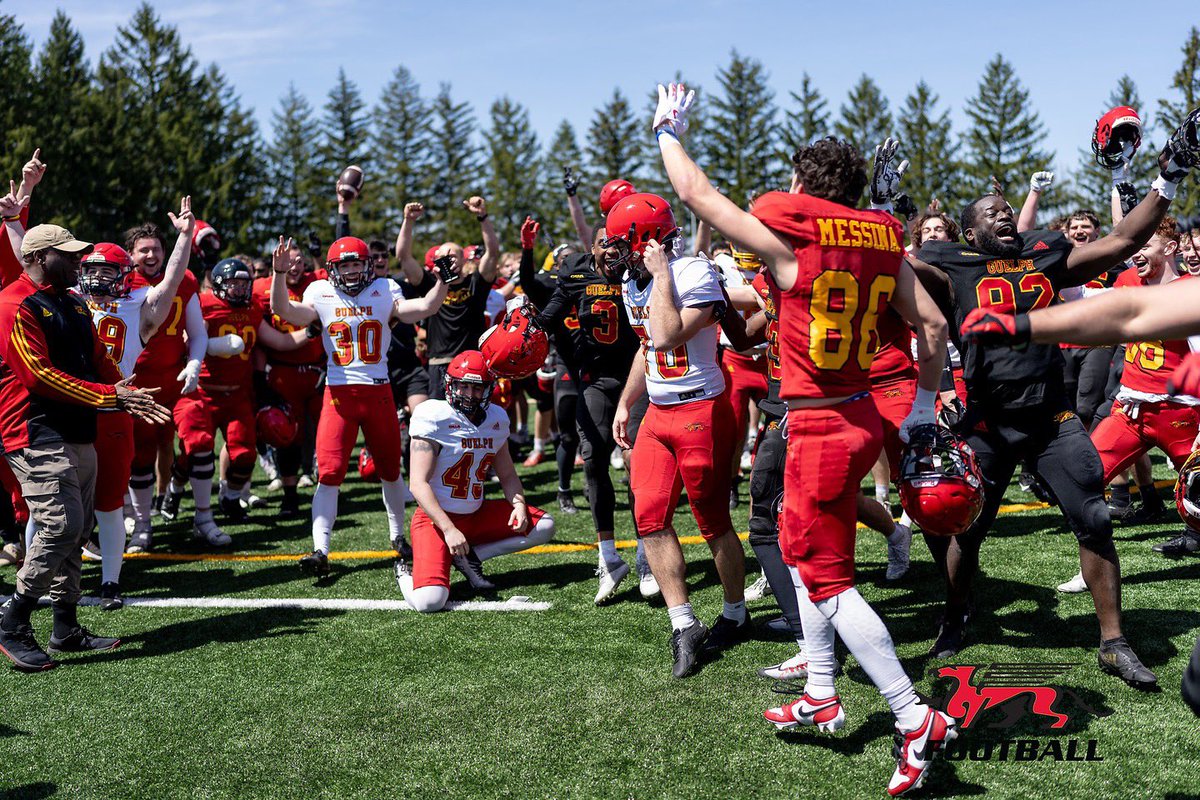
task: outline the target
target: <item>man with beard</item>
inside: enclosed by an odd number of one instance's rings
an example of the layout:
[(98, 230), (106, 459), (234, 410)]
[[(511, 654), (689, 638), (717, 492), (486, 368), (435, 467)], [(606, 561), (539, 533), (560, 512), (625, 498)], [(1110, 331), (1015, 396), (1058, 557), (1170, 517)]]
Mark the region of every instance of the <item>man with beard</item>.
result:
[[(1070, 409), (1063, 382), (1063, 359), (1058, 347), (1034, 344), (1019, 349), (969, 340), (960, 345), (969, 400), (960, 430), (977, 455), (987, 492), (983, 512), (967, 532), (951, 538), (925, 537), (947, 584), (947, 599), (940, 631), (930, 652), (939, 658), (950, 658), (962, 648), (965, 626), (971, 614), (971, 587), (982, 542), (991, 525), (1017, 462), (1023, 458), (1049, 485), (1079, 543), (1082, 572), (1090, 589), (1100, 623), (1101, 645), (1098, 656), (1100, 667), (1136, 686), (1155, 685), (1157, 677), (1141, 663), (1121, 631), (1119, 560), (1112, 541), (1111, 521), (1104, 502), (1101, 460), (1082, 423)], [(1018, 234), (1012, 209), (1003, 198), (989, 194), (969, 204), (960, 215), (965, 244), (930, 242), (910, 261), (957, 331), (971, 312), (1025, 313), (1053, 304), (1061, 289), (1086, 283), (1136, 253), (1160, 225), (1178, 184), (1200, 159), (1195, 112), (1171, 138), (1159, 158), (1162, 171), (1148, 196), (1106, 236), (1075, 248), (1063, 235), (1039, 230)]]

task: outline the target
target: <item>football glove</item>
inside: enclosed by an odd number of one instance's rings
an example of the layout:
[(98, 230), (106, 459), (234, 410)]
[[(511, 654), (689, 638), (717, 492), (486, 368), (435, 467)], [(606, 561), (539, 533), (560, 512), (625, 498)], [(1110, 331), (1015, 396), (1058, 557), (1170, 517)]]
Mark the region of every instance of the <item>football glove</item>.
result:
[(188, 361), (183, 369), (177, 376), (176, 380), (182, 383), (181, 394), (189, 394), (195, 391), (198, 387), (199, 378), (201, 369), (201, 361), (193, 359)]
[(653, 123), (653, 129), (656, 133), (660, 131), (667, 131), (672, 133), (677, 137), (682, 137), (688, 128), (687, 115), (694, 100), (695, 90), (689, 90), (682, 84), (671, 83), (667, 86), (658, 85), (658, 101)]
[(521, 247), (525, 250), (533, 250), (540, 228), (539, 223), (529, 216), (527, 216), (521, 226), (520, 233)]
[(1129, 182), (1120, 182), (1113, 185), (1117, 193), (1122, 211), (1123, 215), (1128, 215), (1130, 212), (1139, 202), (1137, 191), (1134, 185)]
[(1039, 171), (1032, 174), (1030, 181), (1030, 190), (1039, 194), (1051, 188), (1054, 182), (1054, 172), (1050, 171)]
[(910, 432), (918, 426), (936, 424), (936, 415), (935, 400), (937, 395), (935, 391), (927, 390), (917, 387), (916, 394), (911, 411), (902, 422), (898, 431), (901, 441), (906, 444), (910, 441)]
[(1167, 389), (1170, 394), (1181, 395), (1200, 396), (1200, 353), (1192, 353), (1185, 357), (1183, 361), (1168, 380)]
[(903, 160), (897, 165), (893, 167), (892, 163), (899, 145), (899, 141), (888, 137), (883, 144), (876, 146), (871, 183), (871, 202), (876, 205), (884, 205), (891, 204), (899, 189), (900, 180), (909, 165), (908, 160)]
[(894, 199), (894, 210), (897, 215), (903, 215), (907, 220), (911, 220), (918, 215), (918, 209), (915, 203), (909, 195), (905, 193), (898, 193)]
[(575, 196), (580, 182), (578, 176), (574, 175), (572, 168), (568, 166), (563, 166), (563, 185), (567, 195), (571, 197)]
[(969, 313), (961, 327), (960, 332), (964, 340), (985, 346), (1000, 345), (1021, 349), (1031, 341), (1031, 330), (1028, 316), (1024, 314), (1015, 314), (988, 308), (976, 308)]
[(1189, 113), (1180, 126), (1173, 132), (1160, 152), (1158, 159), (1162, 178), (1166, 181), (1177, 184), (1185, 177), (1192, 168), (1200, 164), (1200, 107)]

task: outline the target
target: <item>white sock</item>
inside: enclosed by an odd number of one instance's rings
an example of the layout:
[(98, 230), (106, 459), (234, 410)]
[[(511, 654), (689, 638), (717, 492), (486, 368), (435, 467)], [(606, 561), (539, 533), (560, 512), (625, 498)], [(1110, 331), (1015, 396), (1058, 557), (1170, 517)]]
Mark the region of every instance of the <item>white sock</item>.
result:
[(150, 521), (152, 512), (154, 488), (154, 477), (151, 473), (144, 475), (135, 475), (131, 477), (130, 492), (134, 518), (140, 523), (146, 523)]
[(403, 479), (398, 479), (394, 481), (381, 481), (383, 500), (384, 506), (387, 514), (389, 531), (389, 538), (393, 540), (402, 536), (404, 532), (405, 514), (405, 499), (406, 488)]
[(906, 511), (902, 511), (902, 513), (898, 524), (903, 525), (910, 528), (912, 527), (912, 520)]
[(312, 536), (314, 550), (328, 554), (332, 529), (337, 517), (338, 511), (339, 487), (322, 484), (318, 483), (312, 499)]
[(251, 485), (248, 480), (243, 486), (238, 494), (239, 498), (248, 502), (250, 499), (252, 493), (251, 490)]
[(684, 603), (677, 606), (669, 607), (668, 612), (672, 627), (672, 630), (682, 630), (687, 628), (696, 622), (696, 620), (690, 603)]
[(616, 551), (614, 540), (600, 540), (598, 544), (600, 561), (610, 565), (615, 565), (617, 561), (622, 561)]
[(877, 484), (875, 486), (875, 497), (878, 502), (886, 508), (888, 507), (889, 499), (889, 486), (886, 484)]
[(195, 510), (194, 519), (194, 523), (210, 522), (214, 521), (211, 508), (204, 508), (202, 509), (198, 508)]
[(546, 515), (522, 536), (515, 536), (493, 542), (477, 545), (474, 549), (478, 557), (484, 561), (498, 556), (518, 552), (548, 542), (553, 536), (555, 532), (555, 524), (552, 518)]
[(910, 731), (919, 728), (925, 720), (927, 707), (919, 703), (913, 685), (896, 656), (892, 640), (883, 622), (854, 587), (814, 604), (818, 611), (829, 620), (850, 651), (887, 701), (902, 731)]
[(196, 517), (199, 518), (201, 509), (207, 512), (211, 506), (212, 490), (212, 477), (198, 478), (193, 475), (189, 478), (193, 496), (193, 498), (196, 509)]
[(727, 618), (739, 623), (745, 622), (747, 615), (746, 605), (744, 600), (733, 603), (724, 602), (722, 615)]
[(836, 695), (834, 677), (837, 667), (834, 651), (835, 629), (828, 619), (824, 617), (812, 602), (795, 566), (789, 567), (798, 602), (804, 636), (803, 647), (808, 656), (809, 662), (805, 691), (814, 700), (824, 700)]
[(102, 583), (119, 582), (125, 546), (124, 509), (117, 509), (112, 511), (96, 511), (95, 516), (98, 527), (98, 535), (102, 557)]
[(547, 443), (545, 439), (535, 437), (533, 440), (533, 452), (540, 453), (544, 453), (546, 444)]

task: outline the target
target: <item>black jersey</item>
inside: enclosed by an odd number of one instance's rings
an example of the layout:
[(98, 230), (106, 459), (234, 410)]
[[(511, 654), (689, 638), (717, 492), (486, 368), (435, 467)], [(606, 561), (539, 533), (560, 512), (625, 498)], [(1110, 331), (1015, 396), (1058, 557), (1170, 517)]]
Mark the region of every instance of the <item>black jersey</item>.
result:
[[(519, 268), (520, 282), (522, 290), (537, 309), (546, 309), (552, 301), (558, 285), (557, 274), (543, 270), (535, 270), (532, 250), (523, 250)], [(570, 308), (562, 321), (563, 325), (541, 325), (551, 337), (555, 351), (562, 362), (573, 375), (577, 372), (578, 363), (575, 357), (575, 344), (572, 333), (579, 326), (574, 314), (574, 309)]]
[(970, 311), (978, 307), (998, 307), (1025, 313), (1054, 304), (1061, 288), (1079, 284), (1065, 270), (1072, 246), (1062, 234), (1043, 230), (1022, 232), (1023, 248), (1018, 258), (1006, 259), (984, 253), (962, 242), (929, 242), (922, 246), (917, 258), (939, 269), (949, 277), (954, 293), (954, 309), (943, 309), (952, 320), (951, 332), (960, 353), (969, 400), (990, 407), (1017, 409), (1056, 400), (1062, 396), (1064, 362), (1057, 345), (1032, 343), (1020, 350), (1002, 346), (981, 347), (975, 343), (963, 343), (958, 335), (961, 325)]
[[(620, 284), (612, 284), (597, 270), (591, 252), (566, 257), (560, 266), (555, 292), (538, 317), (538, 322), (549, 330), (568, 330), (571, 337), (576, 367), (584, 383), (599, 377), (616, 377), (623, 381), (628, 375), (633, 358), (639, 347), (639, 342), (622, 310), (622, 290)], [(575, 325), (569, 325), (568, 316), (575, 313)]]
[[(485, 312), (491, 284), (483, 279), (478, 272), (474, 272), (459, 283), (451, 285), (444, 301), (436, 313), (425, 321), (429, 359), (448, 359), (465, 350), (475, 349), (485, 328)], [(433, 288), (436, 279), (432, 272), (426, 272), (417, 289), (422, 297)]]

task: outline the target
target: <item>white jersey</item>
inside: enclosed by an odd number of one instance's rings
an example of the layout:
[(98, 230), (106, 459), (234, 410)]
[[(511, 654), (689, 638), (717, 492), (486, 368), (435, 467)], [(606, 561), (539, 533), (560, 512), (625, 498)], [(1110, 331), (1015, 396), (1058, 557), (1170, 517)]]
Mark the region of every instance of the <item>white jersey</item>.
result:
[[(626, 280), (623, 286), (623, 299), (630, 323), (646, 348), (646, 382), (650, 400), (658, 405), (674, 405), (693, 400), (715, 398), (725, 391), (725, 378), (717, 356), (718, 326), (715, 321), (695, 334), (691, 340), (669, 351), (658, 350), (654, 345), (654, 335), (649, 307), (654, 285), (653, 279), (641, 289), (634, 280)], [(670, 261), (675, 303), (678, 309), (725, 303), (718, 275), (710, 260), (698, 257), (682, 256)]]
[(117, 364), (123, 377), (128, 377), (134, 373), (134, 366), (144, 347), (141, 337), (141, 312), (151, 287), (144, 286), (131, 290), (128, 295), (100, 302), (78, 291), (78, 296), (88, 305), (99, 340), (105, 345), (112, 360)]
[(440, 447), (431, 484), (439, 505), (446, 513), (469, 514), (478, 510), (483, 501), (485, 485), (495, 456), (508, 439), (509, 421), (506, 411), (495, 405), (489, 405), (483, 422), (477, 425), (444, 400), (429, 399), (417, 406), (409, 422), (409, 436), (437, 443)]
[(315, 280), (306, 287), (301, 302), (315, 308), (322, 328), (322, 339), (327, 356), (327, 384), (332, 386), (349, 385), (381, 385), (389, 383), (387, 354), (391, 339), (390, 320), (395, 301), (404, 299), (400, 284), (387, 278), (376, 278), (357, 295), (346, 294), (327, 280)]

